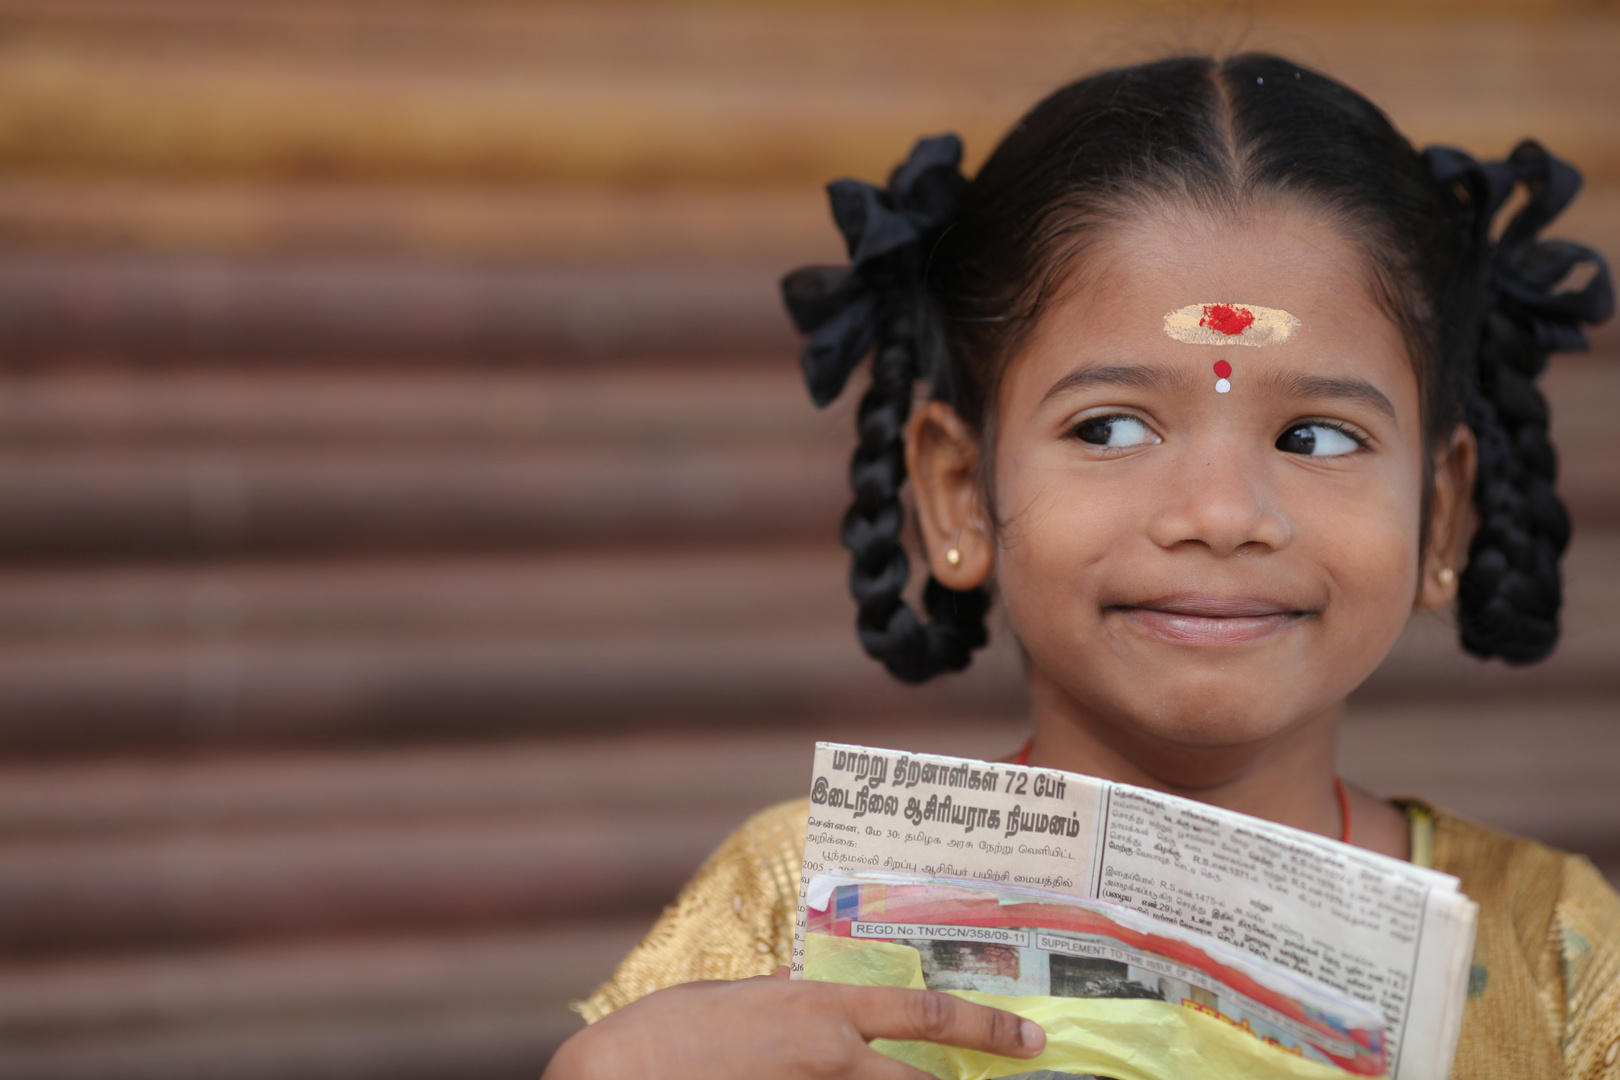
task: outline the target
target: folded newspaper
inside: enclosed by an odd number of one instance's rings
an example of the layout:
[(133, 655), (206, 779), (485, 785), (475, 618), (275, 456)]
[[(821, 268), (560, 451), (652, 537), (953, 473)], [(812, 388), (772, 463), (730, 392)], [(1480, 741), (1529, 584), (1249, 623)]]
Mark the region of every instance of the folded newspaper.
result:
[(1465, 998), (1476, 911), (1453, 877), (1302, 831), (1161, 793), (1054, 770), (826, 743), (817, 746), (793, 963), (794, 977), (939, 989), (1028, 1015), (1048, 1031), (1042, 1056), (1029, 1062), (920, 1044), (878, 1043), (879, 1048), (945, 1080), (1100, 1075), (1122, 1080), (1271, 1075), (1321, 1080), (1388, 1075), (1397, 1080), (1443, 1080), (1450, 1072)]

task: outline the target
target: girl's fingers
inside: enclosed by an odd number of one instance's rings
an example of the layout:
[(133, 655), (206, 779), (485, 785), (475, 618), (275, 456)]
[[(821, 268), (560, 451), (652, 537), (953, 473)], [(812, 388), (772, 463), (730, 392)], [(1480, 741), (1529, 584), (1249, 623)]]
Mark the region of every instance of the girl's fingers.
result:
[(919, 1040), (1021, 1058), (1033, 1057), (1043, 1049), (1046, 1037), (1040, 1026), (1015, 1014), (961, 1000), (946, 994), (932, 991), (869, 987), (856, 994), (850, 1013), (863, 1039)]

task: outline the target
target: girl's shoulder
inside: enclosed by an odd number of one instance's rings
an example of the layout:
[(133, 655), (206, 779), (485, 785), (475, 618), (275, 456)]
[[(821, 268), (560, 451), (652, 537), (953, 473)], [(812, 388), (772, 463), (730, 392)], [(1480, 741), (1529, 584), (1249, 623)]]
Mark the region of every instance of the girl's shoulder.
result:
[(805, 798), (768, 807), (749, 818), (714, 851), (637, 946), (622, 961), (611, 978), (575, 1008), (589, 1023), (655, 990), (680, 983), (708, 979), (734, 979), (767, 974), (790, 961), (809, 804)]
[(1620, 898), (1587, 859), (1409, 802), (1406, 809), (1433, 815), (1432, 866), (1459, 878), (1461, 890), (1479, 904), (1479, 923), (1455, 1077), (1531, 1076), (1590, 1077), (1606, 1075), (1620, 1056)]

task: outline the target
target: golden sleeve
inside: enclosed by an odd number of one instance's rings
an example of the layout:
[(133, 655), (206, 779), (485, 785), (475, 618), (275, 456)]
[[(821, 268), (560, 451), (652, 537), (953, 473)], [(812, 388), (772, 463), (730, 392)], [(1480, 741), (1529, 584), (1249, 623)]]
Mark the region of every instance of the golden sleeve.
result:
[(1620, 898), (1587, 860), (1573, 855), (1565, 860), (1563, 891), (1557, 909), (1557, 946), (1563, 985), (1564, 1027), (1563, 1038), (1567, 1075), (1574, 1080), (1595, 1080), (1600, 1077), (1620, 1078)]
[(1620, 898), (1588, 860), (1439, 812), (1435, 814), (1434, 867), (1458, 876), (1462, 890), (1479, 904), (1478, 929), (1453, 1080), (1620, 1080)]
[(790, 961), (799, 886), (799, 871), (807, 825), (808, 802), (803, 799), (771, 807), (755, 815), (721, 844), (604, 985), (574, 1008), (590, 1023), (655, 990), (685, 982), (710, 979), (735, 979), (767, 974)]

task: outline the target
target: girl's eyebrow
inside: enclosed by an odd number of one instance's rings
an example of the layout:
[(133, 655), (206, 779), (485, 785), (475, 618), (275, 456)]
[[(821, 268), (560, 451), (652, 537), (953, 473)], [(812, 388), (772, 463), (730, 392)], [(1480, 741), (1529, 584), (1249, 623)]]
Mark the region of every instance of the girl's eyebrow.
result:
[[(1190, 387), (1193, 381), (1185, 369), (1161, 365), (1101, 365), (1076, 369), (1055, 382), (1042, 397), (1042, 404), (1073, 390), (1095, 385), (1127, 386), (1138, 389), (1156, 389), (1168, 387), (1180, 390)], [(1263, 380), (1267, 388), (1288, 396), (1317, 400), (1345, 400), (1358, 401), (1384, 414), (1392, 421), (1398, 421), (1394, 405), (1387, 396), (1368, 381), (1355, 377), (1333, 377), (1290, 372), (1274, 372)]]
[(1274, 372), (1263, 381), (1272, 389), (1288, 396), (1319, 400), (1332, 399), (1358, 401), (1384, 414), (1392, 421), (1398, 421), (1395, 407), (1388, 397), (1367, 380), (1354, 377), (1339, 378), (1298, 373)]
[(1054, 383), (1043, 396), (1041, 404), (1070, 391), (1092, 385), (1126, 386), (1138, 389), (1156, 389), (1168, 386), (1177, 389), (1189, 388), (1192, 381), (1185, 370), (1165, 365), (1104, 365), (1076, 369)]

